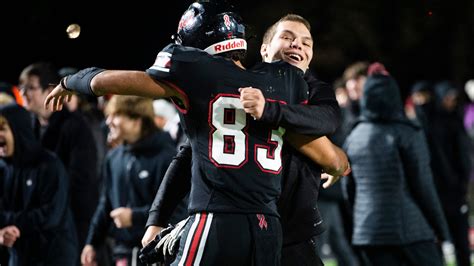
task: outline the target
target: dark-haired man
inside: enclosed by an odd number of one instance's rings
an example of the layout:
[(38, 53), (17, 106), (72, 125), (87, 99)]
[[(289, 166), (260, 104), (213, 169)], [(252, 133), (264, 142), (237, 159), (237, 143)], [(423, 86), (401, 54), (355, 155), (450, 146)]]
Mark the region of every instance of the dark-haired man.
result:
[(35, 115), (34, 130), (43, 147), (56, 153), (63, 163), (70, 179), (69, 190), (70, 203), (79, 243), (79, 247), (83, 245), (87, 235), (87, 231), (94, 209), (98, 202), (99, 194), (98, 162), (97, 149), (91, 129), (82, 115), (77, 112), (71, 112), (66, 108), (57, 113), (43, 108), (43, 103), (47, 96), (52, 90), (54, 86), (59, 80), (58, 72), (55, 66), (49, 62), (37, 62), (29, 65), (22, 70), (19, 79), (20, 86), (25, 102), (25, 108)]

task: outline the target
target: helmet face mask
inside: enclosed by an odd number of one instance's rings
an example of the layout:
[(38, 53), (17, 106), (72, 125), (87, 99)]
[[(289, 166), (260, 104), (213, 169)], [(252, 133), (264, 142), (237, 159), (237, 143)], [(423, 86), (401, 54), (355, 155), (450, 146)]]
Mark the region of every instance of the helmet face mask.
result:
[(247, 46), (245, 38), (245, 27), (240, 16), (236, 13), (231, 11), (232, 7), (221, 2), (196, 2), (190, 5), (181, 18), (178, 27), (177, 34), (173, 36), (175, 43), (204, 50), (210, 54), (218, 54), (231, 51), (246, 51)]

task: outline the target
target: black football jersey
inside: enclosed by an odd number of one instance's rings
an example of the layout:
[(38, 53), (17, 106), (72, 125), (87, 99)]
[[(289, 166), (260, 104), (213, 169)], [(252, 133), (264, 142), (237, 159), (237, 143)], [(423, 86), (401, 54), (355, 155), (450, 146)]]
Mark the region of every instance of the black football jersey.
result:
[(231, 60), (217, 56), (212, 56), (199, 49), (170, 44), (159, 53), (155, 62), (147, 71), (153, 78), (169, 85), (180, 93), (184, 102), (175, 102), (181, 113), (182, 122), (191, 144), (193, 152), (192, 181), (189, 210), (191, 213), (199, 211), (245, 213), (261, 213), (277, 215), (276, 202), (280, 194), (282, 165), (281, 154), (284, 128), (273, 128), (261, 122), (256, 121), (244, 112), (240, 99), (239, 87), (253, 87), (261, 89), (267, 101), (277, 101), (290, 104), (298, 104), (307, 100), (307, 85), (303, 78), (303, 72), (286, 62), (262, 63), (249, 70), (245, 70), (239, 67)]

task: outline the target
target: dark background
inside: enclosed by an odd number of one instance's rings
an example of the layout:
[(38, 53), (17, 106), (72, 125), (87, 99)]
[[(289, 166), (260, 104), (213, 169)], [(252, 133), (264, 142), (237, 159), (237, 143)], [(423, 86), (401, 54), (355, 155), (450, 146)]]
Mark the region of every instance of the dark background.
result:
[[(403, 92), (407, 91), (413, 82), (418, 79), (440, 80), (449, 78), (462, 88), (468, 79), (474, 78), (474, 0), (452, 0), (448, 1), (410, 0), (389, 1), (381, 0), (338, 0), (328, 1), (308, 0), (292, 1), (288, 0), (260, 1), (233, 1), (249, 27), (248, 31), (252, 37), (249, 41), (249, 55), (244, 64), (249, 66), (259, 60), (259, 47), (264, 30), (279, 18), (288, 13), (297, 13), (308, 19), (313, 26), (312, 33), (315, 40), (315, 52), (312, 68), (324, 81), (331, 82), (340, 76), (347, 65), (357, 60), (379, 61), (385, 64), (390, 72), (398, 80)], [(171, 36), (176, 30), (179, 17), (192, 1), (104, 1), (89, 1), (28, 0), (15, 2), (3, 1), (0, 5), (0, 80), (16, 84), (20, 71), (29, 64), (38, 60), (52, 61), (60, 67), (71, 66), (80, 68), (94, 66), (112, 69), (133, 69), (144, 70), (152, 64), (156, 55), (169, 41)], [(81, 24), (81, 36), (76, 39), (68, 39), (65, 30), (70, 23)]]

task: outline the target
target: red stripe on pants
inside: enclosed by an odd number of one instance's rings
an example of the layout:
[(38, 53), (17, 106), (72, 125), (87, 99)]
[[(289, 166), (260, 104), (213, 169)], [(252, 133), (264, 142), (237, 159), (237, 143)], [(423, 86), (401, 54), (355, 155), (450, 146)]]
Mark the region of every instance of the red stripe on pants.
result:
[(192, 241), (189, 252), (184, 265), (187, 266), (191, 266), (195, 259), (199, 244), (200, 240), (201, 240), (203, 231), (206, 221), (207, 217), (207, 213), (202, 213), (200, 220), (194, 235)]

